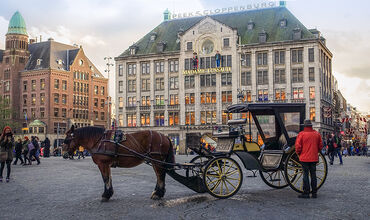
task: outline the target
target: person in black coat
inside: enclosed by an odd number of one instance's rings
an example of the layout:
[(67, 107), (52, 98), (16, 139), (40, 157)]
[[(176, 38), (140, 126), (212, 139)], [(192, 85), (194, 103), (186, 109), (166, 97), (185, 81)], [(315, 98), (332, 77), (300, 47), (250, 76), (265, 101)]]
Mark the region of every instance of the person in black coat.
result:
[(44, 141), (44, 157), (49, 157), (50, 155), (50, 141), (47, 136), (46, 139)]
[(40, 163), (39, 157), (37, 156), (37, 152), (39, 148), (39, 145), (37, 140), (36, 137), (32, 136), (31, 138), (31, 142), (34, 146), (34, 149), (31, 150), (29, 154), (30, 154), (29, 158), (31, 161), (33, 156), (36, 159), (37, 163), (38, 166)]
[(15, 154), (16, 158), (13, 164), (14, 165), (16, 165), (19, 158), (20, 162), (21, 160), (21, 166), (24, 162), (21, 156), (22, 154), (22, 149), (23, 145), (22, 144), (22, 140), (20, 139), (19, 138), (15, 145)]

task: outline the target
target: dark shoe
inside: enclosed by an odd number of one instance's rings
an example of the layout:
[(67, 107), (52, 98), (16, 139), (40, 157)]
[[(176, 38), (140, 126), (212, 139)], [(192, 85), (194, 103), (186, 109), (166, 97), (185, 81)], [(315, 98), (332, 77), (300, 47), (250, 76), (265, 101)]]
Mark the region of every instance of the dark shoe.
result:
[(343, 165), (343, 163), (340, 163), (340, 165)]
[(330, 165), (333, 165), (332, 161), (331, 163), (330, 161)]
[(310, 198), (309, 195), (310, 194), (302, 194), (298, 195), (298, 198)]
[(312, 198), (317, 198), (317, 193), (312, 193)]
[(40, 165), (40, 162), (38, 162), (37, 165)]
[(7, 184), (10, 180), (10, 178), (8, 176), (6, 179)]

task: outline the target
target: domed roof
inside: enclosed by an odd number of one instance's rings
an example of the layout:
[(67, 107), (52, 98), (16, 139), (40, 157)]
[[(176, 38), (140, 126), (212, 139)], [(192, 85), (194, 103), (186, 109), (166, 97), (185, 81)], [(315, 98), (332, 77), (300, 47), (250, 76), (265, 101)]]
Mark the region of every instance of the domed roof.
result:
[(8, 30), (7, 34), (19, 34), (28, 35), (26, 29), (26, 24), (21, 14), (20, 14), (19, 11), (15, 12), (10, 20), (8, 28)]

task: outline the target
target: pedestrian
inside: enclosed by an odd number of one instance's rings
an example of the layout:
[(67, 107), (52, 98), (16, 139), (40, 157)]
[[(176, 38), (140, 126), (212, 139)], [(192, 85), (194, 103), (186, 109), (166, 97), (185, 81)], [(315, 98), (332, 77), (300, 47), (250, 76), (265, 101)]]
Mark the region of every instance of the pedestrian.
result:
[(22, 150), (23, 146), (22, 143), (22, 139), (21, 141), (20, 137), (15, 145), (15, 154), (16, 158), (13, 164), (13, 165), (17, 165), (18, 158), (21, 162), (21, 166), (24, 162), (21, 156), (22, 154)]
[(84, 152), (84, 148), (81, 146), (79, 146), (78, 153), (78, 158), (79, 160), (81, 155), (83, 159), (85, 159)]
[(50, 141), (47, 136), (44, 141), (44, 157), (49, 157), (50, 155)]
[(195, 53), (194, 51), (192, 60), (193, 64), (193, 70), (197, 70), (198, 68), (198, 57), (196, 51)]
[(328, 156), (330, 161), (330, 165), (333, 165), (334, 155), (334, 139), (332, 135), (330, 134), (328, 134), (327, 140), (328, 152)]
[(304, 120), (304, 130), (299, 133), (296, 140), (295, 147), (296, 152), (299, 157), (299, 160), (302, 166), (303, 170), (303, 193), (297, 197), (302, 198), (309, 198), (310, 189), (309, 174), (311, 178), (311, 186), (312, 198), (317, 198), (317, 187), (316, 168), (316, 164), (319, 158), (318, 155), (320, 151), (323, 147), (322, 139), (320, 134), (312, 128), (312, 124), (311, 120)]
[[(343, 163), (341, 151), (341, 146), (342, 148), (341, 142), (341, 138), (337, 135), (335, 135), (333, 139), (334, 139), (334, 152), (333, 154), (338, 156), (340, 161), (340, 165), (343, 165)], [(332, 158), (332, 164), (334, 161), (334, 155)]]
[(9, 182), (10, 178), (11, 168), (11, 163), (13, 159), (14, 138), (13, 136), (12, 129), (8, 126), (6, 126), (3, 130), (3, 131), (0, 138), (0, 160), (1, 164), (0, 171), (0, 182), (2, 182), (3, 178), (3, 171), (6, 163), (7, 167), (7, 171), (6, 182)]
[(216, 67), (219, 68), (220, 66), (221, 56), (218, 50), (217, 49), (215, 56), (216, 63)]
[[(23, 144), (22, 142), (23, 147), (23, 151), (24, 163), (23, 165), (31, 165), (31, 162), (29, 158), (29, 150), (28, 145), (30, 142), (28, 137), (26, 135), (24, 138)], [(28, 164), (27, 162), (28, 160)]]
[(30, 163), (31, 166), (32, 162), (32, 158), (35, 158), (36, 162), (37, 160), (37, 165), (41, 164), (40, 163), (40, 161), (37, 155), (36, 154), (38, 147), (38, 143), (36, 137), (32, 136), (31, 139), (31, 143), (27, 146), (29, 146), (29, 151), (30, 157), (29, 155)]

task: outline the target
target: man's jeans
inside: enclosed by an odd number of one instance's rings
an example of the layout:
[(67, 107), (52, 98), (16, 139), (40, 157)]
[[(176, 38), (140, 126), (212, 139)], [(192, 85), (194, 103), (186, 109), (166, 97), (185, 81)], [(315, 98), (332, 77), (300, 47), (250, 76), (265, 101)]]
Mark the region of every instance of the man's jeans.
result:
[(312, 192), (314, 195), (317, 191), (317, 186), (316, 167), (316, 162), (301, 162), (303, 170), (303, 188), (304, 194), (308, 194), (310, 193), (310, 189), (309, 174), (311, 175), (311, 186)]
[(330, 160), (330, 164), (333, 164), (335, 155), (337, 154), (339, 158), (340, 162), (341, 165), (343, 163), (342, 159), (341, 150), (340, 152), (340, 147), (336, 147), (338, 148), (335, 148), (333, 152), (331, 154)]

